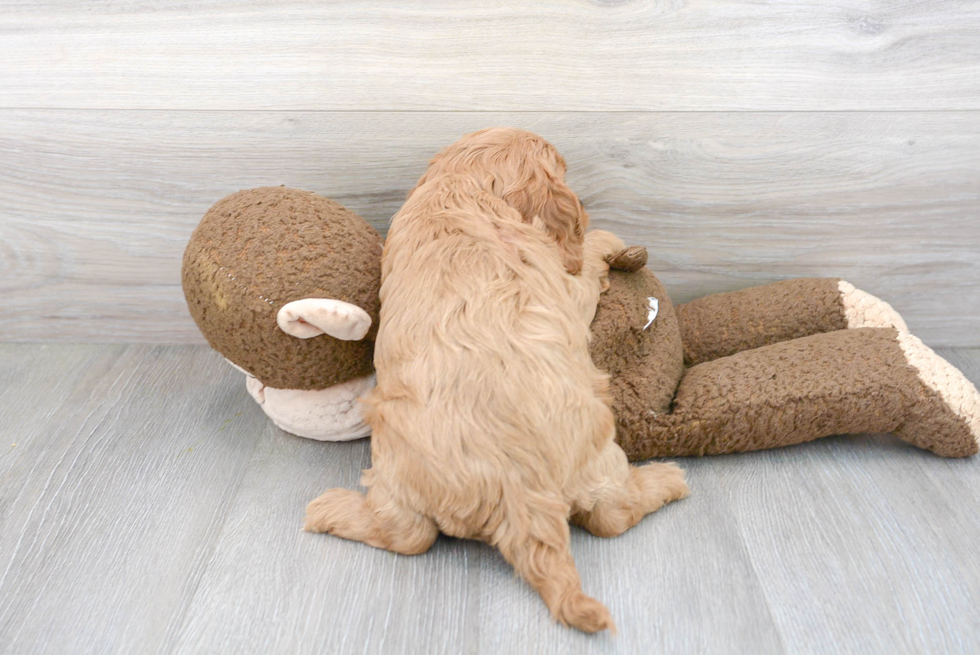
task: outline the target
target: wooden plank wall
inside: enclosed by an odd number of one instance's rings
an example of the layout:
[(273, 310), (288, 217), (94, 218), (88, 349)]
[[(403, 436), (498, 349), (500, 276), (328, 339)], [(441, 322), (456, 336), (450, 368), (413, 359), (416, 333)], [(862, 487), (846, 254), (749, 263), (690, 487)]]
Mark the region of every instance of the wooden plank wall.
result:
[(569, 161), (569, 178), (593, 216), (593, 223), (650, 248), (652, 266), (677, 300), (798, 276), (840, 276), (890, 301), (927, 343), (936, 346), (980, 346), (980, 1), (783, 3), (694, 0), (690, 2), (496, 2), (490, 6), (452, 2), (89, 2), (0, 0), (0, 299), (0, 340), (177, 343), (202, 342), (183, 305), (178, 273), (183, 246), (202, 213), (221, 196), (242, 188), (283, 184), (333, 196), (382, 229), (433, 153), (463, 133), (494, 124), (514, 124), (541, 133), (557, 145)]

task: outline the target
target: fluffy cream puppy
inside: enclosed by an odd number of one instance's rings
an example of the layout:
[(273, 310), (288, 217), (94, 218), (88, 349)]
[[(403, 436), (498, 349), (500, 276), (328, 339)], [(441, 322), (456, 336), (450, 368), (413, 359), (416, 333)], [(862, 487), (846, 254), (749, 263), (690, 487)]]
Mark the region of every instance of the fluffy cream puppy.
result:
[(606, 231), (584, 232), (588, 219), (577, 197), (564, 183), (565, 163), (553, 147), (537, 135), (509, 128), (494, 128), (466, 136), (439, 154), (392, 222), (382, 258), (381, 312), (375, 355), (378, 385), (367, 401), (366, 418), (373, 431), (372, 466), (361, 478), (368, 494), (332, 488), (308, 505), (306, 527), (405, 554), (423, 553), (441, 532), (456, 537), (478, 539), (493, 545), (540, 594), (556, 619), (588, 632), (615, 627), (605, 606), (584, 594), (570, 550), (569, 519), (597, 535), (614, 537), (637, 523), (646, 514), (688, 493), (681, 469), (657, 463), (632, 468), (614, 438), (614, 418), (607, 398), (607, 376), (596, 369), (589, 355), (589, 327), (608, 272), (607, 259), (624, 248), (622, 241)]

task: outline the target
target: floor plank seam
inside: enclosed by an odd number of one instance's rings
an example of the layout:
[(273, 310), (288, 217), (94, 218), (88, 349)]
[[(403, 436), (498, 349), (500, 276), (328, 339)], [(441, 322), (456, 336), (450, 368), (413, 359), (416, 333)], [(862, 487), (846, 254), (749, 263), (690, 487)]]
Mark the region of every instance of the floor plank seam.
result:
[(775, 618), (770, 598), (764, 586), (745, 534), (742, 522), (739, 518), (731, 501), (731, 494), (730, 490), (716, 470), (712, 469), (712, 474), (715, 479), (717, 489), (724, 495), (725, 503), (734, 522), (740, 538), (743, 554), (751, 567), (754, 579), (765, 602), (768, 618), (779, 640), (779, 647), (784, 655), (790, 652), (787, 648), (781, 627)]
[(250, 450), (249, 457), (241, 467), (241, 472), (235, 485), (227, 494), (227, 502), (223, 502), (219, 506), (225, 508), (219, 524), (216, 528), (207, 551), (207, 557), (202, 556), (199, 571), (195, 572), (196, 578), (179, 614), (169, 621), (159, 648), (158, 653), (170, 655), (176, 653), (184, 635), (187, 625), (188, 615), (201, 588), (202, 583), (210, 567), (214, 564), (217, 551), (236, 500), (250, 470), (250, 464), (259, 444), (259, 440), (265, 436), (265, 431), (260, 431), (258, 437), (254, 439)]

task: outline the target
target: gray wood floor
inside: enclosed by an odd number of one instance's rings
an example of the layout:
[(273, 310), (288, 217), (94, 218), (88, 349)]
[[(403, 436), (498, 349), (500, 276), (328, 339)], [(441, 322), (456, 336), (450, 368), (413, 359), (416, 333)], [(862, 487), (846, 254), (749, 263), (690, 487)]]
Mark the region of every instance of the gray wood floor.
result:
[[(0, 653), (653, 653), (978, 653), (980, 621), (980, 459), (945, 461), (885, 436), (843, 437), (757, 454), (685, 460), (693, 495), (649, 517), (619, 539), (603, 540), (574, 529), (573, 548), (586, 590), (608, 604), (620, 628), (618, 636), (590, 637), (556, 626), (539, 600), (489, 546), (443, 538), (424, 556), (404, 557), (300, 530), (304, 504), (329, 485), (353, 486), (369, 459), (369, 443), (322, 444), (289, 436), (273, 428), (246, 394), (239, 376), (208, 349), (196, 346), (3, 345), (0, 353)], [(941, 352), (980, 383), (980, 349)]]

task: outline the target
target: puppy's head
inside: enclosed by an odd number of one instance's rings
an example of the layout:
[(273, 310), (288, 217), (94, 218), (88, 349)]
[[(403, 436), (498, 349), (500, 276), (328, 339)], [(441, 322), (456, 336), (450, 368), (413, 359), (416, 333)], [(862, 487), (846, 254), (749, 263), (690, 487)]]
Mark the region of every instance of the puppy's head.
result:
[(502, 199), (519, 212), (526, 223), (537, 225), (553, 237), (559, 248), (565, 268), (569, 273), (577, 274), (582, 267), (584, 235), (588, 222), (588, 217), (578, 198), (565, 183), (565, 161), (553, 146), (540, 136), (514, 128), (496, 127), (482, 130), (463, 137), (436, 155), (417, 186), (437, 175), (452, 173), (472, 175), (482, 183), (486, 191)]

